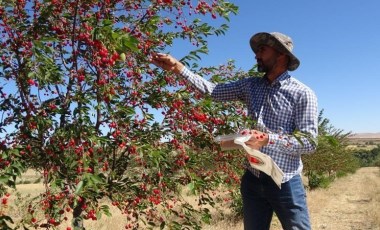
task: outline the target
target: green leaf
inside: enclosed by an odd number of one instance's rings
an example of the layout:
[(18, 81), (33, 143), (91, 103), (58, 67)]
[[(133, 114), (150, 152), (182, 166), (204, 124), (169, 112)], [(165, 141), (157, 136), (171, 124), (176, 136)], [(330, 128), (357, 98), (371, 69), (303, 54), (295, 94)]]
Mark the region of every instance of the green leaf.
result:
[(96, 217), (99, 221), (101, 218), (103, 213), (101, 212), (96, 212)]
[(156, 226), (155, 222), (149, 221), (148, 224), (152, 226)]
[(204, 212), (201, 218), (202, 220), (202, 221), (208, 224), (210, 224), (210, 219), (211, 221), (212, 217), (208, 209), (207, 208), (203, 210), (205, 210), (205, 214)]
[(28, 78), (34, 78), (36, 75), (36, 73), (34, 72), (30, 72), (27, 74)]
[(64, 186), (64, 180), (60, 179), (58, 179), (56, 178), (51, 184), (52, 187), (61, 188)]
[(7, 184), (9, 180), (10, 176), (8, 175), (1, 175), (0, 178), (0, 182), (3, 184)]
[(76, 189), (74, 193), (74, 194), (78, 194), (77, 195), (81, 193), (83, 189), (84, 183), (84, 181), (80, 181), (77, 185)]
[(103, 20), (103, 26), (105, 27), (113, 25), (113, 21), (108, 19), (104, 19), (106, 20)]
[(2, 228), (0, 229), (5, 230), (10, 230), (14, 229), (12, 228), (8, 225), (8, 222), (12, 224), (14, 224), (14, 223), (13, 219), (9, 216), (5, 215), (0, 215), (0, 226), (2, 226)]
[(303, 140), (302, 140), (300, 135), (294, 134), (294, 138), (302, 145), (300, 146), (304, 146)]
[(161, 230), (165, 228), (166, 222), (164, 221), (160, 224), (160, 228)]
[(104, 183), (103, 182), (103, 181), (101, 177), (97, 175), (93, 174), (89, 174), (88, 179), (89, 177), (89, 181), (90, 180), (96, 184)]
[(127, 35), (123, 36), (121, 38), (122, 51), (125, 51), (126, 48), (128, 48), (132, 51), (137, 52), (140, 50), (137, 47), (139, 42), (138, 41), (135, 37)]
[(100, 209), (103, 213), (104, 214), (109, 217), (113, 216), (112, 215), (112, 212), (111, 214), (110, 209), (108, 205), (102, 205), (100, 208)]
[(187, 185), (189, 186), (187, 186), (191, 193), (191, 194), (195, 194), (196, 193), (195, 186), (196, 188), (195, 183), (194, 181), (191, 182)]
[(202, 107), (204, 107), (208, 109), (211, 109), (213, 104), (212, 100), (213, 99), (209, 98), (206, 97), (201, 103)]

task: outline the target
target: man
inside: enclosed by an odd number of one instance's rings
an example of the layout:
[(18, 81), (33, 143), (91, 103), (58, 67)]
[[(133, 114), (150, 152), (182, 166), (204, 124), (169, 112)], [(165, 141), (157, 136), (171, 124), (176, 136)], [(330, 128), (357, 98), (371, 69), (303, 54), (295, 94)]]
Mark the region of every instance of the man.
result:
[[(250, 131), (252, 136), (246, 145), (269, 155), (284, 172), (284, 177), (280, 189), (269, 176), (247, 165), (247, 169), (241, 180), (241, 192), (243, 200), (244, 228), (248, 230), (269, 230), (273, 212), (275, 212), (285, 230), (294, 229), (311, 229), (306, 200), (305, 192), (301, 178), (302, 167), (301, 154), (314, 152), (316, 148), (316, 143), (318, 123), (317, 98), (311, 89), (289, 75), (288, 71), (292, 71), (298, 68), (300, 62), (293, 53), (293, 43), (291, 38), (279, 32), (267, 33), (256, 33), (250, 40), (250, 45), (256, 56), (258, 71), (265, 73), (263, 78), (252, 77), (225, 84), (214, 84), (193, 73), (177, 60), (169, 55), (165, 54), (152, 54), (152, 63), (164, 69), (179, 74), (188, 80), (200, 91), (206, 94), (210, 94), (214, 100), (223, 101), (240, 100), (247, 105), (248, 113), (256, 122), (256, 128)], [(293, 135), (297, 132), (303, 134), (300, 141)]]

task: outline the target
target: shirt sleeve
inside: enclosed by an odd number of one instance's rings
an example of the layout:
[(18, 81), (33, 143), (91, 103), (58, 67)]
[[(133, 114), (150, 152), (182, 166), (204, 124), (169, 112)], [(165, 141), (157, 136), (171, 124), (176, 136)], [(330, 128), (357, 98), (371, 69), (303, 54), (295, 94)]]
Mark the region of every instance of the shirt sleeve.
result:
[(215, 84), (196, 74), (195, 74), (191, 71), (185, 67), (184, 67), (180, 74), (183, 78), (187, 79), (194, 87), (202, 93), (205, 94), (211, 95), (213, 91), (216, 86), (216, 84)]
[(217, 84), (213, 83), (198, 75), (194, 73), (185, 67), (184, 67), (181, 73), (180, 73), (182, 77), (189, 81), (197, 90), (204, 94), (210, 95), (214, 101), (232, 101), (236, 100), (245, 101), (245, 94), (247, 86), (247, 79), (242, 80), (229, 83), (225, 83)]
[(298, 102), (295, 107), (295, 117), (296, 129), (299, 134), (293, 134), (271, 133), (269, 135), (269, 139), (267, 147), (272, 148), (279, 148), (283, 153), (293, 155), (298, 155), (302, 154), (311, 153), (315, 151), (317, 147), (318, 125), (318, 111), (317, 98), (313, 91), (307, 89), (303, 94)]

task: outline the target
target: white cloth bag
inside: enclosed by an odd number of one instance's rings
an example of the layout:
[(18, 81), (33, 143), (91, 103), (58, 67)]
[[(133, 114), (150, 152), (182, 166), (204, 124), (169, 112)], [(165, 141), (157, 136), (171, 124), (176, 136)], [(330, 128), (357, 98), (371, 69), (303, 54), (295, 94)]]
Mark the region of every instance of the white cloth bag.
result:
[[(281, 188), (281, 184), (283, 179), (284, 173), (273, 160), (271, 157), (257, 150), (250, 148), (244, 143), (251, 138), (251, 135), (231, 134), (233, 135), (224, 135), (216, 137), (216, 141), (229, 140), (234, 140), (234, 143), (239, 146), (238, 148), (242, 148), (246, 151), (248, 160), (252, 168), (254, 168), (269, 175), (272, 178), (279, 188)], [(222, 148), (222, 150), (227, 150), (238, 149), (235, 147), (229, 147), (227, 146)]]

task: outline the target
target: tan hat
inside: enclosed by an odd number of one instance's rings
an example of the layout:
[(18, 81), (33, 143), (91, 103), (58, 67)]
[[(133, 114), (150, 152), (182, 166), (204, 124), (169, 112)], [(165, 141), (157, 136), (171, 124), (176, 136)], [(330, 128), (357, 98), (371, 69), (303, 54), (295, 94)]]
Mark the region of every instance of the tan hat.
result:
[(256, 53), (260, 45), (267, 45), (289, 56), (290, 57), (290, 61), (288, 66), (288, 70), (291, 71), (297, 69), (300, 64), (300, 62), (296, 56), (292, 53), (293, 48), (293, 44), (292, 39), (288, 36), (278, 32), (273, 32), (269, 33), (265, 32), (261, 32), (256, 34), (251, 37), (250, 41), (250, 45), (253, 51)]

